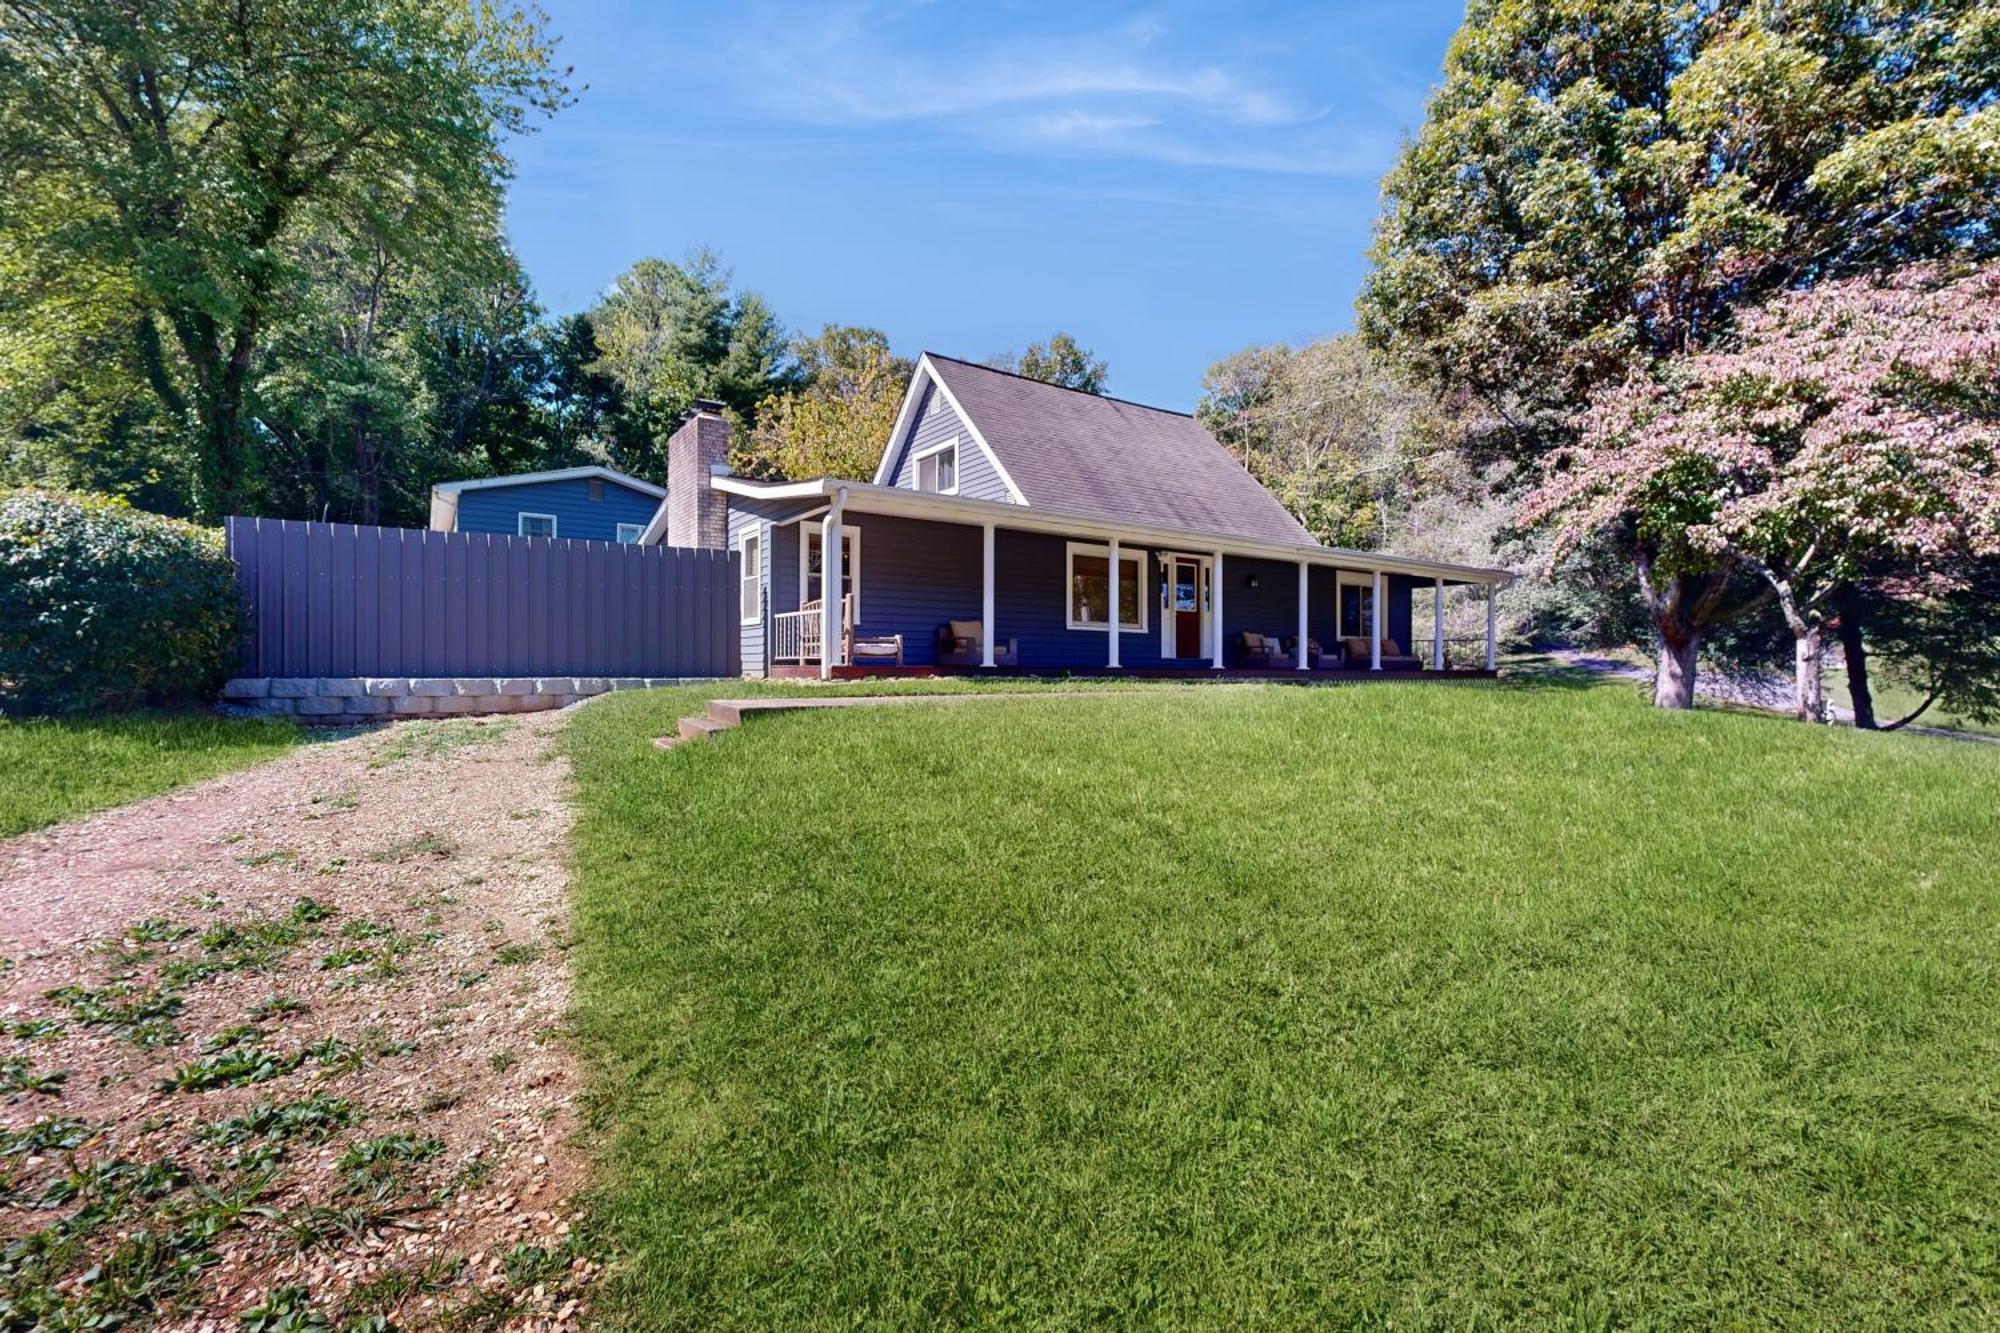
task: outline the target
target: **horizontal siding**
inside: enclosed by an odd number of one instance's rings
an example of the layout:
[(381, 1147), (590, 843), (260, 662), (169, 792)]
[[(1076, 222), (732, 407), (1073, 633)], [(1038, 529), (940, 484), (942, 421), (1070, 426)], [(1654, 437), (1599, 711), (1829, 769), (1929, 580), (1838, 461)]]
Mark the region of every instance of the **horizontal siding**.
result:
[(603, 483), (601, 500), (593, 501), (589, 497), (590, 480), (585, 477), (471, 489), (458, 493), (457, 532), (516, 536), (521, 511), (556, 515), (558, 539), (614, 541), (619, 523), (647, 524), (661, 503), (656, 498), (606, 479)]
[(768, 522), (755, 513), (732, 509), (728, 516), (728, 543), (730, 551), (740, 551), (745, 536), (753, 533), (761, 537), (758, 575), (763, 589), (760, 605), (763, 609), (761, 618), (752, 624), (742, 624), (740, 585), (731, 601), (731, 615), (738, 625), (742, 673), (747, 676), (764, 676), (767, 668), (765, 656), (770, 609), (770, 535)]
[(940, 394), (935, 385), (931, 385), (920, 400), (913, 424), (906, 434), (890, 476), (892, 486), (915, 490), (915, 456), (930, 446), (958, 436), (958, 496), (1010, 503), (1014, 498), (986, 452), (974, 441), (970, 427)]

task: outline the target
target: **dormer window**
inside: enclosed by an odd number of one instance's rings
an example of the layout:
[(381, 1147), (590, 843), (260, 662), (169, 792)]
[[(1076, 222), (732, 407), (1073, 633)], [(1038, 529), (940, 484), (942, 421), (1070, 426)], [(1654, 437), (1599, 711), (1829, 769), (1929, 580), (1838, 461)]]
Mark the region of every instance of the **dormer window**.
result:
[(955, 438), (943, 444), (932, 446), (914, 456), (915, 488), (921, 491), (942, 494), (957, 494), (958, 442)]

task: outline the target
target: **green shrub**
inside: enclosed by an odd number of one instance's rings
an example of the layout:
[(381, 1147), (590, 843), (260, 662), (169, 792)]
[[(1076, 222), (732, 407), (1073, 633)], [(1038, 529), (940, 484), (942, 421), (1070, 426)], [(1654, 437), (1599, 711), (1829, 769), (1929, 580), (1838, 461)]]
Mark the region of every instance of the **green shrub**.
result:
[(109, 497), (34, 490), (0, 491), (0, 703), (12, 711), (61, 712), (130, 708), (157, 702), (205, 698), (225, 679), (237, 651), (242, 615), (239, 595), (220, 533), (138, 510)]

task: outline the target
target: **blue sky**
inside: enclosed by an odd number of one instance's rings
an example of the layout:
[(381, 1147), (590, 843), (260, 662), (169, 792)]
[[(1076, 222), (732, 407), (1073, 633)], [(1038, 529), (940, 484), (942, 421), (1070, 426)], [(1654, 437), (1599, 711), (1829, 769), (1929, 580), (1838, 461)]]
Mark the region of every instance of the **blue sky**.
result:
[(1249, 342), (1298, 341), (1350, 327), (1382, 173), (1420, 117), (1463, 0), (1225, 7), (934, 3), (676, 4), (544, 0), (583, 91), (578, 103), (514, 146), (519, 168), (509, 207), (509, 231), (544, 303), (558, 312), (584, 308), (632, 260), (710, 245), (797, 330), (832, 321), (884, 328), (896, 349), (983, 358), (1066, 329), (1111, 363), (1110, 392), (1167, 407), (1191, 408), (1208, 364)]

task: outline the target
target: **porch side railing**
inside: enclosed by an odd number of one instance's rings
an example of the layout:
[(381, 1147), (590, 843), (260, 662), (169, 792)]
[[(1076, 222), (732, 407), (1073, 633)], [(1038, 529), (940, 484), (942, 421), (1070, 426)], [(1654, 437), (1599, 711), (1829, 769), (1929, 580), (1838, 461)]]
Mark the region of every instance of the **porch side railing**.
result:
[[(781, 663), (818, 664), (821, 660), (824, 622), (822, 600), (814, 599), (803, 604), (797, 611), (774, 613), (772, 631), (772, 661)], [(852, 632), (852, 599), (851, 595), (842, 598), (842, 621), (844, 635)]]

